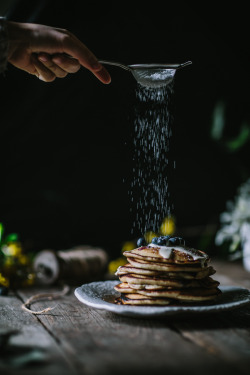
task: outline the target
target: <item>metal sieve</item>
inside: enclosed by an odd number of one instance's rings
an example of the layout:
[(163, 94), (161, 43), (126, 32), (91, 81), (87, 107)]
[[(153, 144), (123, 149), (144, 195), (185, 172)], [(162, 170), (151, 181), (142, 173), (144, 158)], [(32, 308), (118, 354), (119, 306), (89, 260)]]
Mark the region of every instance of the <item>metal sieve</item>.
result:
[(192, 62), (190, 61), (180, 64), (139, 64), (127, 65), (117, 62), (102, 60), (98, 60), (102, 64), (113, 65), (122, 68), (131, 72), (138, 83), (143, 86), (155, 88), (168, 85), (173, 80), (176, 70), (185, 66), (192, 64)]

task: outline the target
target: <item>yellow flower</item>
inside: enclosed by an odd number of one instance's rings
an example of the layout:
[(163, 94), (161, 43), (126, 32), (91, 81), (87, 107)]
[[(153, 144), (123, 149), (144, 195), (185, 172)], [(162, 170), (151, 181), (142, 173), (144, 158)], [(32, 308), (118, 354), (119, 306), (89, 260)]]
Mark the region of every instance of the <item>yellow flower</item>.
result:
[(160, 233), (163, 235), (170, 235), (174, 234), (175, 230), (175, 222), (173, 218), (174, 217), (166, 217), (163, 221), (160, 227)]
[(126, 264), (127, 262), (127, 261), (125, 257), (122, 257), (118, 258), (114, 260), (109, 263), (108, 268), (109, 273), (114, 274), (117, 270), (119, 266), (122, 266)]
[(1, 273), (0, 271), (0, 285), (7, 287), (9, 287), (9, 283), (8, 279), (4, 277)]
[(22, 252), (22, 248), (20, 243), (16, 242), (10, 242), (3, 246), (2, 245), (2, 250), (5, 255), (10, 256), (18, 257)]
[(122, 253), (125, 251), (129, 251), (135, 249), (136, 245), (133, 241), (128, 241), (124, 243), (122, 247)]

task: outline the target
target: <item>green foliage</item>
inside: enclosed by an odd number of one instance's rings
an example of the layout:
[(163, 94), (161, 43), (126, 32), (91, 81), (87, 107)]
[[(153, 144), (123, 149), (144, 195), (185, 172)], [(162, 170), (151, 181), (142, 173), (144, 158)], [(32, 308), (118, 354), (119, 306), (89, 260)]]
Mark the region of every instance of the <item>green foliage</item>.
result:
[(237, 137), (231, 140), (225, 141), (226, 147), (230, 152), (234, 152), (239, 150), (240, 149), (249, 141), (250, 137), (250, 128), (249, 124), (245, 123), (243, 123), (240, 128), (239, 133)]
[(219, 142), (229, 153), (234, 153), (240, 150), (249, 142), (250, 138), (250, 124), (244, 121), (239, 127), (239, 131), (236, 137), (231, 139), (226, 138), (224, 135), (227, 124), (226, 119), (226, 106), (224, 102), (220, 100), (215, 107), (212, 117), (210, 135), (213, 140)]
[(4, 237), (4, 227), (3, 223), (0, 222), (0, 250), (4, 244), (7, 244), (13, 242), (17, 242), (19, 241), (19, 237), (17, 233), (13, 233), (9, 234)]
[(2, 239), (4, 231), (4, 227), (2, 223), (0, 223), (0, 245), (2, 240)]

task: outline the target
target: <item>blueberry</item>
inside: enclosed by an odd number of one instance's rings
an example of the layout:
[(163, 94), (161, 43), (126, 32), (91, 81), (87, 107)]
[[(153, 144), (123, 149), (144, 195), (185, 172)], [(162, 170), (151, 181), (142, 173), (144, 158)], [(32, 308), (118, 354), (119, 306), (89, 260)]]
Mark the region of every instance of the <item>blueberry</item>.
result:
[(170, 235), (165, 235), (167, 236), (164, 236), (166, 240), (166, 243), (168, 246), (169, 240), (171, 237)]
[(158, 244), (160, 246), (166, 246), (168, 243), (168, 239), (169, 241), (170, 236), (162, 236), (158, 237), (157, 245)]
[(142, 237), (138, 239), (137, 244), (138, 247), (145, 246), (147, 245), (147, 243), (144, 237)]
[(151, 242), (153, 244), (158, 244), (158, 237), (154, 237)]
[(169, 244), (172, 245), (185, 245), (185, 242), (183, 238), (179, 237), (173, 237), (169, 239)]
[(169, 245), (178, 245), (179, 243), (178, 238), (176, 237), (171, 237), (169, 240)]

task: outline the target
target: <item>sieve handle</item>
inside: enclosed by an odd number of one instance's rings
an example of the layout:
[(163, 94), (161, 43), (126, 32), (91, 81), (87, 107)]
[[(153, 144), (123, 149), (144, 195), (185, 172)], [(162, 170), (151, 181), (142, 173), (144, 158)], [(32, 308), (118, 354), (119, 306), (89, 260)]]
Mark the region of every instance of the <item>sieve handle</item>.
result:
[(185, 67), (185, 66), (193, 64), (192, 63), (192, 61), (188, 61), (179, 65), (179, 68)]
[(120, 67), (126, 70), (131, 71), (131, 69), (127, 66), (121, 63), (117, 62), (102, 60), (99, 60), (100, 63), (103, 64), (111, 65)]

